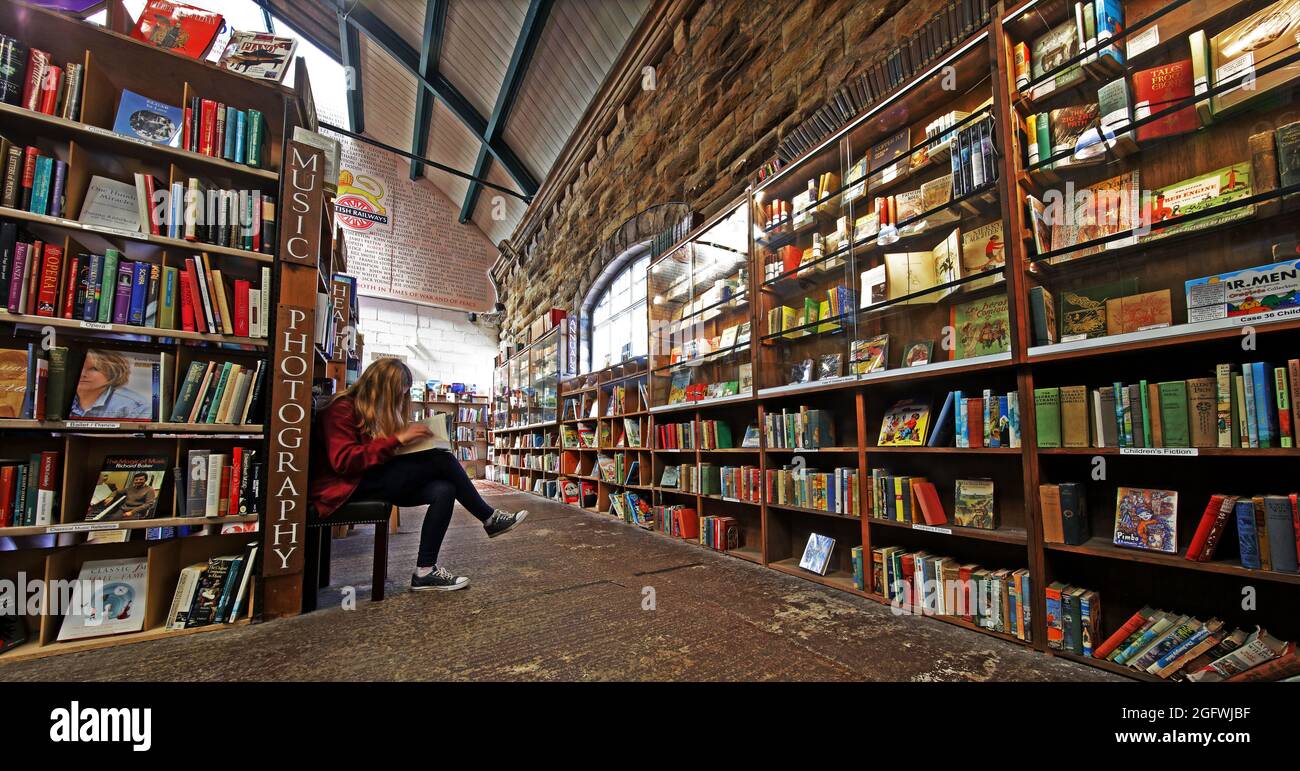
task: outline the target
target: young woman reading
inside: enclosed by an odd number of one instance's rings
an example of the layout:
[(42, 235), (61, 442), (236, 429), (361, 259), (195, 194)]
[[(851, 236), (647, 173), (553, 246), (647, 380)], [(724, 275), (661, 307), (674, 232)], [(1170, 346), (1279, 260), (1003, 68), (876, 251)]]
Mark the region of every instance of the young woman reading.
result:
[(408, 422), (412, 376), (406, 365), (397, 359), (387, 358), (374, 361), (351, 388), (335, 398), (317, 417), (310, 468), (309, 497), (319, 517), (325, 519), (349, 500), (384, 500), (401, 507), (427, 505), (415, 571), (410, 582), (413, 590), (458, 590), (468, 585), (469, 578), (455, 575), (436, 563), (457, 500), (482, 523), (489, 538), (504, 534), (524, 521), (528, 511), (509, 512), (493, 508), (481, 498), (456, 458), (448, 450), (434, 449), (398, 455), (399, 448), (428, 440), (433, 433), (426, 424)]

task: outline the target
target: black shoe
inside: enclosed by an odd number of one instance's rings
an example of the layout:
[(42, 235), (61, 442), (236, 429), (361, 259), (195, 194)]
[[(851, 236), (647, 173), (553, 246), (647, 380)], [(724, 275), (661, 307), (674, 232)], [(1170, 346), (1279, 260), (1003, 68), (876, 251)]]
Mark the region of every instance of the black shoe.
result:
[(498, 509), (484, 522), (484, 528), (489, 538), (494, 538), (511, 530), (523, 522), (529, 513), (526, 509), (513, 513)]
[(413, 574), (411, 580), (411, 591), (452, 591), (462, 589), (468, 586), (470, 579), (464, 576), (456, 576), (442, 567), (436, 567), (432, 572), (422, 577), (417, 574)]

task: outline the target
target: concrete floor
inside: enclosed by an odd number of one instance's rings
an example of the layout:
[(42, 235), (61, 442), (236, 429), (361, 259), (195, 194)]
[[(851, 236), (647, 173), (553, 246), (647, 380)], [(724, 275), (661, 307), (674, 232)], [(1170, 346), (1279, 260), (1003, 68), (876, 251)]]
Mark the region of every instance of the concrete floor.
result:
[[(319, 611), (305, 616), (242, 628), (0, 666), (0, 681), (67, 680), (241, 681), (246, 680), (682, 680), (1084, 681), (1120, 678), (930, 619), (894, 616), (885, 606), (571, 508), (486, 484), (484, 492), (496, 507), (530, 509), (529, 521), (507, 536), (488, 541), (477, 522), (459, 507), (442, 554), (442, 563), (472, 577), (472, 586), (460, 592), (415, 594), (406, 591), (417, 545), (422, 510), (404, 510), (401, 531), (393, 538), (387, 600), (368, 602), (372, 535), (363, 531), (334, 543), (334, 586), (322, 592)], [(654, 589), (655, 610), (643, 609), (645, 587)], [(343, 597), (355, 595), (359, 601), (344, 608)]]

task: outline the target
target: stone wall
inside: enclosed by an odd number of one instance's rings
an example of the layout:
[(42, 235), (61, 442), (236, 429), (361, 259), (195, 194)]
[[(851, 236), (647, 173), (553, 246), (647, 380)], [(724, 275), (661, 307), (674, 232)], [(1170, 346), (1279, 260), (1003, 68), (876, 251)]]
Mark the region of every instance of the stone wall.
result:
[[(824, 103), (847, 79), (863, 70), (943, 5), (935, 0), (802, 0), (704, 0), (692, 5), (674, 31), (672, 45), (656, 64), (657, 90), (636, 92), (617, 112), (617, 120), (588, 148), (575, 148), (586, 159), (573, 179), (547, 179), (546, 186), (563, 185), (567, 188), (553, 210), (526, 218), (503, 251), (508, 262), (501, 285), (507, 309), (502, 327), (503, 338), (522, 340), (527, 325), (541, 310), (556, 306), (575, 309), (603, 267), (600, 246), (640, 212), (658, 204), (682, 201), (706, 218), (741, 197), (756, 170), (774, 155), (778, 141)], [(537, 246), (524, 256), (534, 238)]]

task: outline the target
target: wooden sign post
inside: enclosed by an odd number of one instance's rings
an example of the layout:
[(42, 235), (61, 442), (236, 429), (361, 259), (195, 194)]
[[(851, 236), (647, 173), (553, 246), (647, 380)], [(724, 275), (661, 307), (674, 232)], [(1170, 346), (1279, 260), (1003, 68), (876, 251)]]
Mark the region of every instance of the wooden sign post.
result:
[(284, 147), (279, 205), (280, 213), (277, 256), (279, 290), (273, 342), (273, 380), (268, 442), (267, 504), (263, 533), (263, 611), (266, 618), (298, 614), (301, 608), (307, 513), (307, 480), (311, 433), (311, 390), (315, 361), (315, 322), (323, 209), (324, 159), (321, 150), (290, 141)]

